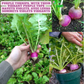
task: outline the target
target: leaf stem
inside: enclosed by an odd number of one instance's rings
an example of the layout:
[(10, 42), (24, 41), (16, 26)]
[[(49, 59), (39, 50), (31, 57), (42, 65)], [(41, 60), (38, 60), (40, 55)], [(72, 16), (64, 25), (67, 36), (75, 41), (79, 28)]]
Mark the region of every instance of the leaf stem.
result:
[[(63, 4), (63, 0), (61, 0), (60, 6), (61, 5)], [(62, 8), (62, 6), (60, 9), (61, 12)]]
[(63, 0), (61, 0), (61, 3), (59, 5), (59, 0), (55, 0), (55, 1), (52, 6), (53, 10), (54, 10), (55, 14), (59, 20), (62, 20), (62, 15), (61, 10), (63, 8), (58, 6), (63, 4)]
[(36, 43), (34, 51), (36, 51), (38, 43), (40, 32), (40, 24), (38, 20), (38, 28), (39, 26), (38, 33)]
[[(20, 18), (20, 21), (21, 21), (25, 32), (28, 40), (29, 42), (30, 48), (32, 52), (33, 52), (33, 51), (30, 40), (28, 36), (26, 28), (24, 24), (21, 20)], [(17, 17), (21, 18), (19, 16)]]
[(55, 48), (56, 54), (58, 63), (59, 65), (59, 60), (57, 50), (55, 46)]
[(16, 24), (16, 26), (17, 30), (19, 35), (25, 44), (27, 45), (26, 41), (23, 39), (21, 35), (17, 26)]
[[(33, 43), (32, 36), (29, 30), (27, 30), (29, 29), (25, 27), (27, 31), (28, 35), (30, 38), (29, 40), (31, 41), (31, 47), (32, 49), (31, 50), (33, 50)], [(24, 17), (24, 23), (25, 23), (25, 19), (28, 17)], [(25, 24), (30, 24), (31, 23), (27, 23)], [(24, 24), (24, 26), (25, 26), (25, 25)], [(34, 51), (32, 51), (32, 52), (33, 52)]]
[(34, 52), (31, 45), (30, 40), (28, 36), (26, 28), (23, 22), (22, 22), (24, 30), (25, 30), (26, 35), (29, 42), (30, 47), (32, 52)]
[(74, 4), (76, 9), (78, 8), (81, 2), (81, 0), (74, 0)]

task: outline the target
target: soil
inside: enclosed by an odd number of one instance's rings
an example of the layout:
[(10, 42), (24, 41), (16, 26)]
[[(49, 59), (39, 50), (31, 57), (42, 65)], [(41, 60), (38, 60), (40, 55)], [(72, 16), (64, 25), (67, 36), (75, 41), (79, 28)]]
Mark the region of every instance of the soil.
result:
[[(63, 27), (59, 25), (59, 21), (55, 15), (54, 16), (54, 12), (52, 12), (52, 31), (62, 31), (60, 32), (65, 31), (84, 31), (84, 24), (80, 22), (82, 21), (83, 23), (84, 19), (84, 16), (83, 18), (84, 12), (84, 7), (83, 6), (84, 2), (83, 1), (80, 5), (81, 10), (82, 8), (83, 13), (82, 17), (80, 19), (76, 20), (71, 20), (71, 22), (67, 27)], [(69, 9), (73, 6), (73, 4), (69, 2), (73, 2), (73, 0), (69, 0), (68, 2), (67, 0), (63, 2), (65, 3), (62, 5), (64, 5), (62, 9), (62, 13), (63, 15), (65, 14), (69, 15), (68, 14)]]
[[(76, 70), (73, 70), (71, 71), (69, 67), (65, 67), (66, 71), (66, 73), (69, 73), (75, 71)], [(59, 73), (59, 71), (55, 69), (53, 69), (55, 73)], [(77, 69), (76, 69), (77, 71), (80, 67)]]

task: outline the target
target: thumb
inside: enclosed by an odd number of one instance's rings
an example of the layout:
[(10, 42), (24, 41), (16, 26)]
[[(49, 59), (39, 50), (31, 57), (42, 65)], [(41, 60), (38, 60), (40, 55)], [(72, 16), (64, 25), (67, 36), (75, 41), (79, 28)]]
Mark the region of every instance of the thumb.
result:
[(28, 52), (30, 45), (26, 45), (28, 46), (20, 46), (21, 51), (27, 50)]

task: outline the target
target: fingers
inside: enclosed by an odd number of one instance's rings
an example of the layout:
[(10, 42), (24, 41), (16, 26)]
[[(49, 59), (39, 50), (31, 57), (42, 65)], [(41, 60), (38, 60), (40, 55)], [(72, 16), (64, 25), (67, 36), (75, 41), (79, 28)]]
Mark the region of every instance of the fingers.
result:
[(75, 43), (77, 45), (82, 46), (82, 45), (78, 40), (74, 38), (72, 42), (73, 43)]
[(37, 49), (36, 52), (39, 53), (39, 49)]
[(80, 35), (76, 36), (76, 41), (77, 39), (80, 43), (82, 41), (82, 37), (83, 36)]
[[(25, 43), (24, 42), (21, 46), (20, 44), (20, 48), (22, 51), (25, 50), (30, 51), (30, 48), (29, 47), (31, 46), (27, 45), (27, 47)], [(41, 45), (38, 45), (37, 49), (38, 48), (36, 51), (38, 54), (39, 52), (40, 47), (41, 49)]]
[(41, 45), (38, 45), (38, 50), (37, 48), (36, 52), (39, 53), (39, 49), (41, 48)]
[(26, 44), (24, 43), (19, 46), (26, 46)]
[(83, 35), (83, 32), (77, 32), (82, 35)]
[[(19, 46), (26, 46), (26, 44), (24, 43)], [(29, 44), (28, 41), (27, 44)]]
[(29, 45), (25, 46), (20, 46), (20, 48), (23, 52), (25, 50), (29, 51), (31, 49), (29, 47), (31, 46)]
[(83, 37), (82, 36), (82, 35), (77, 32), (73, 35), (73, 38), (79, 41), (80, 42), (81, 42)]
[(27, 59), (28, 60), (32, 57), (30, 56), (28, 56)]

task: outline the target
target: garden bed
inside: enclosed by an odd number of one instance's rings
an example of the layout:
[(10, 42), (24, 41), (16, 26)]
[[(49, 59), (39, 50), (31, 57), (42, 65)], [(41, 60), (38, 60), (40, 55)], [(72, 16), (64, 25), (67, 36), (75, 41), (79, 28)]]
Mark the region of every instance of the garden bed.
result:
[[(38, 80), (36, 81), (40, 81), (39, 82), (41, 81), (44, 82), (43, 80), (46, 79), (47, 80), (45, 84), (49, 84), (49, 62), (48, 58), (49, 60), (48, 51), (49, 47), (48, 44), (41, 44), (40, 42), (41, 48), (38, 58), (40, 60), (38, 60), (34, 62), (31, 61), (33, 60), (28, 60), (23, 66), (15, 71), (14, 72), (12, 76), (9, 80), (7, 84), (37, 84), (35, 80), (34, 75), (32, 75), (32, 73), (37, 74)], [(11, 23), (13, 16), (12, 14), (1, 14), (0, 17), (1, 21), (0, 26), (1, 27), (0, 30), (0, 38), (1, 36), (0, 41), (0, 63), (6, 59), (7, 59), (9, 55), (11, 52), (11, 50), (15, 47), (13, 46), (18, 46), (22, 44), (23, 42), (19, 36), (17, 31), (13, 31), (11, 28)], [(53, 26), (51, 24), (52, 21), (51, 20), (51, 15), (46, 14), (48, 15), (46, 15), (48, 18), (47, 24), (50, 25), (49, 27)], [(44, 79), (43, 78), (44, 76)]]
[[(67, 27), (63, 27), (59, 25), (59, 21), (55, 15), (54, 16), (54, 12), (52, 12), (52, 31), (83, 31), (84, 26), (82, 25), (84, 25), (83, 20), (84, 22), (84, 16), (83, 18), (84, 12), (84, 7), (83, 6), (84, 2), (83, 1), (80, 5), (81, 10), (82, 8), (83, 13), (82, 17), (80, 19), (76, 20), (71, 20), (71, 22)], [(69, 10), (73, 5), (73, 2), (72, 4), (73, 0), (69, 0), (68, 2), (67, 0), (63, 2), (65, 3), (62, 5), (64, 5), (62, 11), (63, 16), (65, 14), (69, 15), (68, 14)]]

